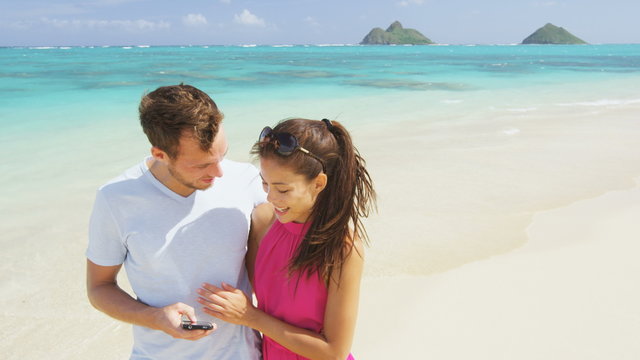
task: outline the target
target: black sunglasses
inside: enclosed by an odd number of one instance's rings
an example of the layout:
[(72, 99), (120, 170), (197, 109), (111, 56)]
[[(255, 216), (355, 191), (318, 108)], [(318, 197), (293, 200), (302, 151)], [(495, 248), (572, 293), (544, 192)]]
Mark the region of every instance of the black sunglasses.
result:
[(306, 149), (300, 146), (296, 137), (288, 132), (274, 132), (272, 128), (266, 125), (261, 132), (259, 138), (259, 144), (262, 146), (267, 143), (272, 143), (278, 154), (286, 156), (291, 155), (294, 151), (298, 150), (310, 156), (319, 161), (322, 166), (323, 172), (326, 173), (325, 164), (323, 160)]

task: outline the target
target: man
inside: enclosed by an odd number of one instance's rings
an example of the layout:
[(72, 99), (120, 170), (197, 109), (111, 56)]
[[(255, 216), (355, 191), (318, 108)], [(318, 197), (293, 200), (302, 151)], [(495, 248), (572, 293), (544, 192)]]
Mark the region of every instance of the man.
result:
[[(97, 194), (90, 223), (87, 256), (87, 292), (92, 305), (109, 316), (134, 325), (134, 343), (131, 359), (254, 359), (260, 358), (258, 339), (252, 330), (215, 319), (201, 311), (196, 290), (204, 283), (229, 283), (250, 294), (250, 287), (244, 263), (252, 209), (266, 200), (257, 170), (251, 165), (224, 159), (228, 146), (221, 120), (223, 116), (212, 99), (203, 92), (189, 85), (176, 85), (159, 88), (143, 97), (139, 108), (141, 125), (152, 146), (150, 157), (100, 188)], [(208, 321), (217, 324), (213, 330), (187, 330), (182, 328), (183, 318), (193, 321)], [(118, 286), (116, 279), (123, 263), (136, 298), (132, 297)]]

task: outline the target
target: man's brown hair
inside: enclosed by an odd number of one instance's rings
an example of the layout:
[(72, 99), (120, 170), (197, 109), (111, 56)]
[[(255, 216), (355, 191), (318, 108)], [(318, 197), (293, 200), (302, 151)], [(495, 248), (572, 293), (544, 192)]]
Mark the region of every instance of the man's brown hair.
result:
[(204, 92), (190, 85), (181, 84), (161, 87), (143, 96), (139, 107), (140, 121), (144, 132), (147, 136), (152, 146), (156, 147), (167, 153), (172, 158), (177, 158), (180, 136), (185, 135), (192, 136), (198, 140), (203, 151), (208, 151), (218, 131), (223, 115), (213, 100)]

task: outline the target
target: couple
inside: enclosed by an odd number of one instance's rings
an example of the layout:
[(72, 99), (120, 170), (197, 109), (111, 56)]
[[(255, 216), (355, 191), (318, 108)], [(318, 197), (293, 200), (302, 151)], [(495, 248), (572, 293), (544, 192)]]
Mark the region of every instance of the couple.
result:
[[(364, 163), (345, 128), (337, 122), (297, 119), (283, 121), (273, 128), (265, 126), (251, 152), (260, 159), (260, 172), (251, 165), (224, 159), (228, 148), (222, 121), (223, 116), (209, 95), (189, 85), (161, 87), (143, 97), (139, 108), (141, 125), (151, 144), (151, 156), (100, 188), (97, 194), (90, 222), (87, 255), (87, 292), (93, 306), (112, 317), (134, 325), (133, 359), (254, 359), (349, 358), (355, 325), (366, 235), (361, 221), (375, 201), (375, 193)], [(117, 277), (123, 263), (136, 299), (118, 286)], [(183, 322), (203, 321), (214, 323), (214, 329), (183, 329)], [(252, 287), (257, 300), (257, 308), (252, 303)], [(261, 350), (258, 332), (263, 335)]]

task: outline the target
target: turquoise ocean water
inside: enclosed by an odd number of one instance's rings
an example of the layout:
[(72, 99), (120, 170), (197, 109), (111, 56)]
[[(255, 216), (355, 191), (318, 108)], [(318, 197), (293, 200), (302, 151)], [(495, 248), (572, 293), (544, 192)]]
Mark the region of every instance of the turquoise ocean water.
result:
[(401, 123), (415, 115), (423, 121), (489, 121), (499, 112), (525, 113), (552, 104), (595, 108), (640, 101), (640, 45), (590, 45), (585, 46), (317, 46), (101, 47), (0, 48), (0, 183), (3, 217), (0, 230), (6, 239), (73, 236), (83, 240), (89, 210), (96, 187), (146, 155), (149, 147), (137, 124), (137, 105), (142, 94), (159, 86), (183, 82), (197, 86), (210, 94), (225, 113), (236, 158), (245, 159), (250, 144), (263, 126), (288, 116), (340, 118), (353, 128)]
[[(288, 100), (323, 100), (335, 98), (357, 98), (369, 95), (397, 94), (404, 91), (410, 96), (420, 92), (452, 93), (512, 89), (573, 84), (578, 88), (585, 84), (607, 79), (635, 77), (640, 73), (640, 45), (593, 45), (589, 46), (286, 46), (141, 47), (23, 48), (0, 48), (0, 126), (13, 132), (48, 130), (67, 124), (79, 125), (87, 121), (87, 111), (91, 112), (92, 121), (104, 121), (117, 110), (127, 109), (136, 104), (143, 92), (161, 85), (183, 82), (193, 84), (207, 91), (219, 102), (232, 107), (248, 103)], [(53, 116), (42, 116), (51, 112)]]

